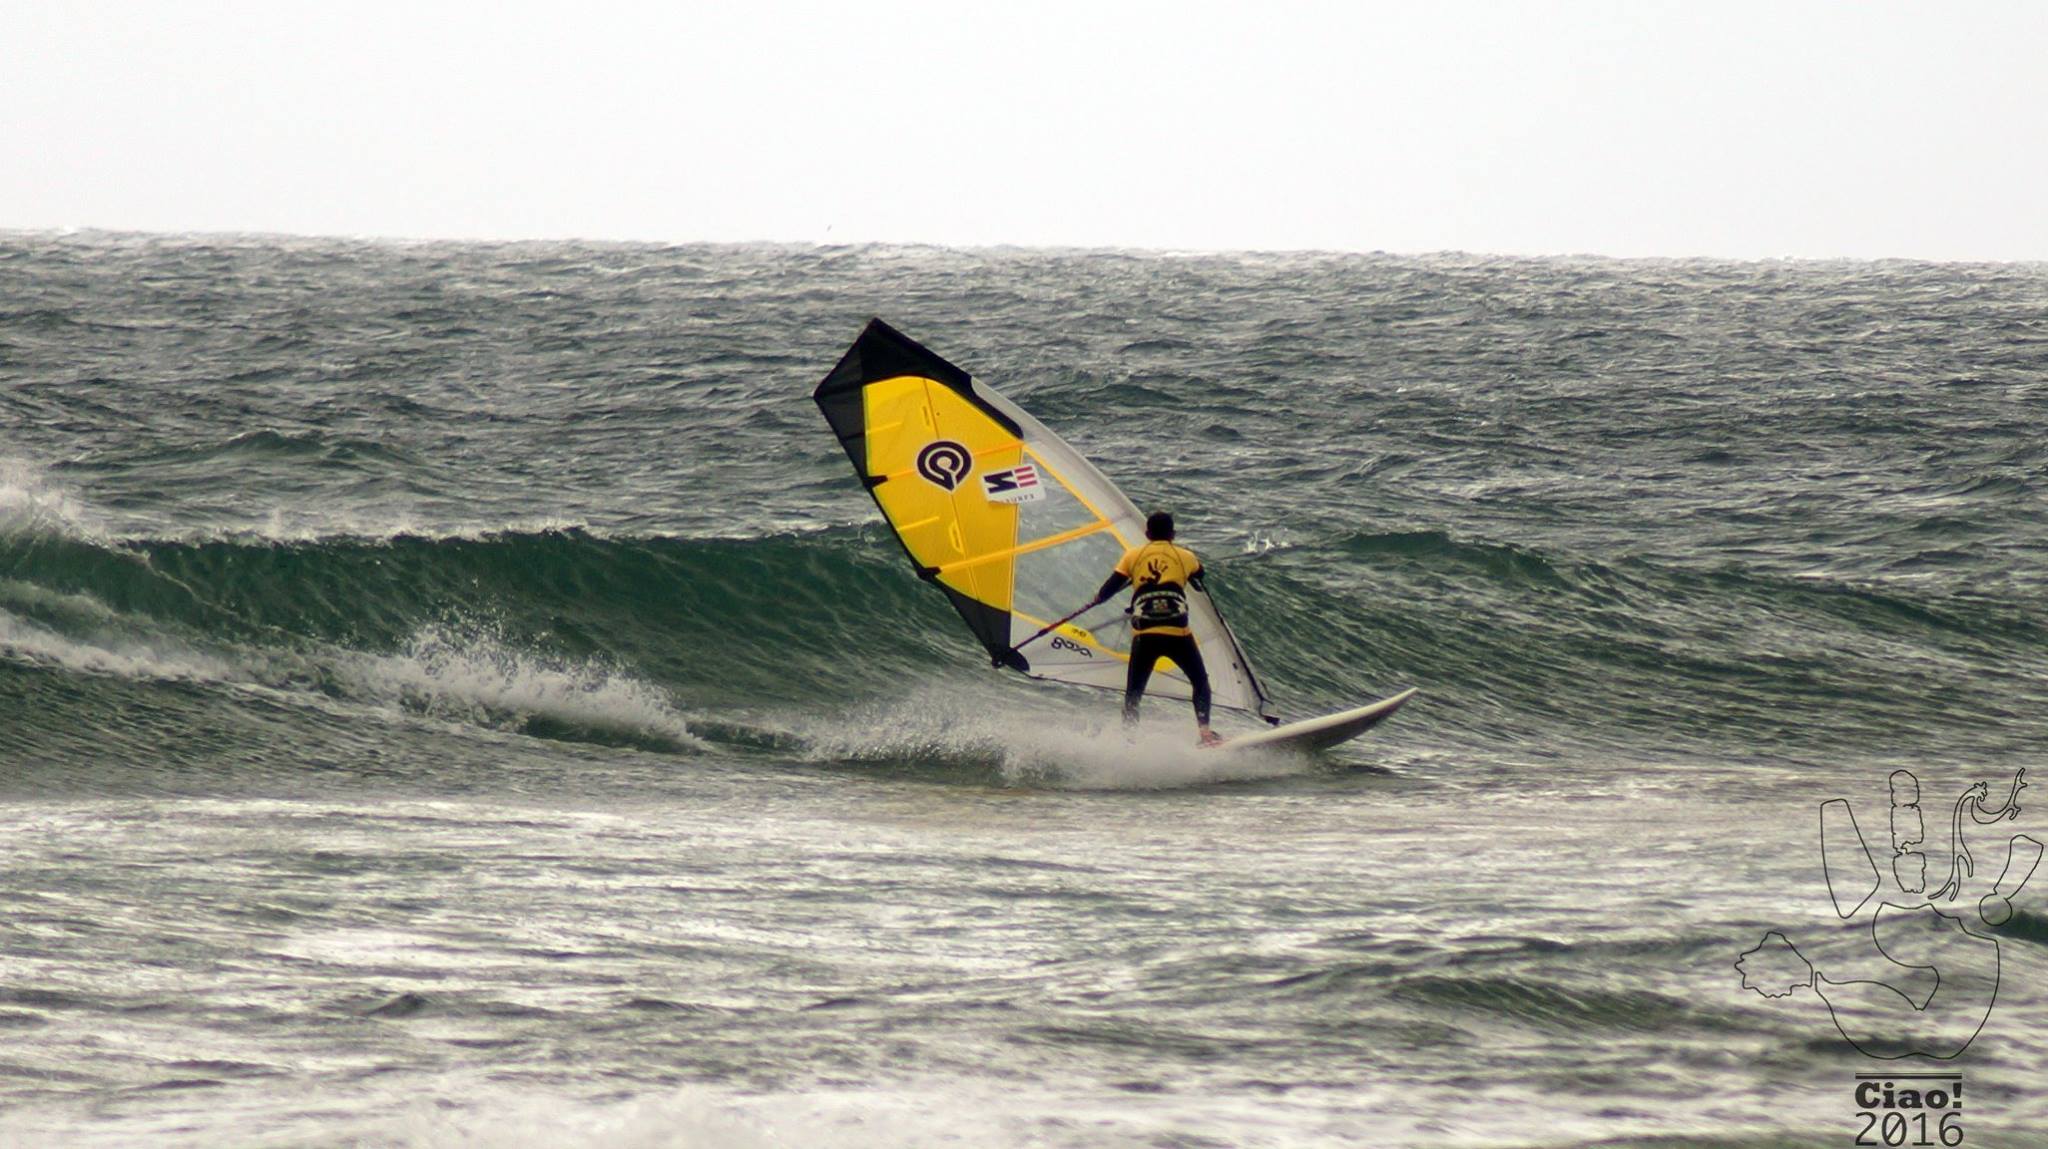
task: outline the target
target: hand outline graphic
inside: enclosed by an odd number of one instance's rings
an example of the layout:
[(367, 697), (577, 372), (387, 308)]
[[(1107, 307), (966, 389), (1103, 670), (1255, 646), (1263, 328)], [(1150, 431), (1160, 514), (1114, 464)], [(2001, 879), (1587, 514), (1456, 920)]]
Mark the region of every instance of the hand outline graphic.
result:
[[(1887, 1060), (1919, 1055), (1947, 1061), (1959, 1056), (1980, 1033), (1995, 1004), (2000, 974), (1999, 942), (1936, 903), (1953, 903), (1976, 868), (1963, 831), (1965, 813), (1979, 826), (2016, 819), (2026, 771), (2017, 771), (2004, 802), (1990, 806), (1988, 785), (1978, 782), (1967, 788), (1952, 808), (1949, 875), (1931, 897), (1925, 894), (1927, 870), (1918, 778), (1903, 769), (1891, 775), (1890, 864), (1880, 869), (1847, 799), (1829, 799), (1820, 809), (1823, 869), (1835, 913), (1845, 921), (1857, 919), (1876, 900), (1869, 918), (1870, 950), (1860, 963), (1874, 967), (1876, 976), (1835, 978), (1817, 969), (1782, 932), (1772, 931), (1735, 961), (1744, 987), (1768, 998), (1787, 997), (1803, 985), (1820, 994), (1844, 1039), (1870, 1057)], [(2042, 858), (2043, 844), (2026, 834), (2013, 834), (1999, 878), (1975, 906), (1983, 926), (2000, 927), (2014, 916), (2012, 898), (2023, 888)]]

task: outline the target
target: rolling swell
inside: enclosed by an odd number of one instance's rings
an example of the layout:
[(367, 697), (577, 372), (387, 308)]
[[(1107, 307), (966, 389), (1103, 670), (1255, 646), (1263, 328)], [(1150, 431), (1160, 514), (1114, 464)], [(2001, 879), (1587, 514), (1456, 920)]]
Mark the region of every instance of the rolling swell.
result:
[[(912, 575), (879, 525), (745, 539), (627, 538), (575, 530), (276, 541), (253, 538), (110, 543), (49, 531), (0, 535), (0, 672), (54, 674), (89, 693), (110, 678), (192, 691), (253, 688), (382, 705), (549, 736), (667, 747), (687, 743), (690, 722), (718, 724), (724, 714), (883, 702), (938, 679), (983, 682), (987, 668), (942, 601)], [(1730, 563), (1704, 567), (1631, 556), (1605, 561), (1429, 531), (1366, 532), (1215, 560), (1217, 595), (1284, 708), (1297, 715), (1335, 708), (1408, 684), (1423, 686), (1432, 730), (1455, 743), (1606, 746), (1683, 753), (1737, 744), (1770, 756), (1823, 754), (1880, 736), (1899, 748), (2003, 747), (2048, 697), (2043, 629), (2020, 604), (1991, 595), (1912, 595), (1898, 586), (1798, 578)]]
[[(297, 700), (297, 722), (317, 725), (339, 708), (368, 707), (558, 739), (673, 749), (693, 745), (691, 712), (801, 700), (891, 663), (907, 671), (925, 664), (945, 620), (944, 607), (893, 576), (854, 532), (823, 542), (607, 539), (572, 530), (440, 538), (166, 541), (113, 544), (49, 532), (0, 535), (0, 709), (11, 711), (6, 740), (28, 757), (89, 758), (74, 731), (109, 748), (178, 753), (158, 743), (154, 727), (202, 726), (229, 742), (253, 703)], [(858, 618), (863, 661), (849, 660), (842, 637)], [(875, 628), (877, 616), (916, 625)], [(251, 754), (264, 743), (262, 731), (249, 732)]]
[[(941, 649), (939, 625), (950, 615), (863, 532), (750, 540), (618, 539), (567, 530), (462, 537), (265, 541), (149, 542), (112, 546), (66, 537), (0, 539), (0, 575), (16, 586), (12, 610), (49, 625), (63, 625), (67, 610), (118, 616), (194, 639), (289, 647), (309, 640), (367, 650), (391, 650), (428, 627), (486, 627), (507, 643), (574, 659), (609, 658), (676, 689), (776, 694), (779, 684), (800, 695), (816, 690), (818, 673), (843, 658), (848, 641), (899, 668)], [(875, 619), (906, 619), (917, 625), (876, 626)]]
[(2048, 700), (2043, 628), (2022, 603), (1991, 595), (1915, 595), (1894, 584), (1793, 577), (1725, 561), (1708, 567), (1633, 556), (1607, 562), (1424, 530), (1352, 535), (1248, 558), (1224, 567), (1237, 626), (1266, 672), (1332, 707), (1355, 695), (1358, 681), (1422, 684), (1438, 725), (1485, 743), (1557, 743), (1688, 754), (1736, 745), (1771, 755), (1827, 754), (1866, 746), (1874, 735), (1903, 751), (1953, 752), (1960, 744), (2007, 751), (2028, 737), (2026, 715)]

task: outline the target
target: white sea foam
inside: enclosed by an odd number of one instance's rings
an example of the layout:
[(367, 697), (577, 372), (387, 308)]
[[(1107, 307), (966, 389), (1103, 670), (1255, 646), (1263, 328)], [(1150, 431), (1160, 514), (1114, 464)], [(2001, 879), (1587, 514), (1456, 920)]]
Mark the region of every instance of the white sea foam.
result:
[(0, 608), (0, 657), (78, 672), (140, 680), (226, 682), (237, 675), (233, 664), (172, 640), (106, 636), (67, 636)]
[(702, 747), (663, 690), (613, 667), (521, 650), (487, 634), (432, 626), (419, 631), (402, 650), (385, 655), (325, 646), (308, 651), (265, 650), (229, 645), (211, 648), (146, 629), (86, 595), (57, 595), (18, 583), (0, 582), (0, 601), (80, 623), (80, 633), (64, 633), (0, 606), (0, 659), (138, 681), (197, 682), (264, 691), (331, 710), (337, 700), (328, 693), (304, 689), (309, 680), (340, 689), (341, 702), (495, 729), (520, 730), (535, 716), (580, 729), (690, 747)]
[(696, 1087), (613, 1102), (581, 1101), (506, 1094), (503, 1086), (485, 1085), (456, 1108), (424, 1100), (409, 1106), (368, 1141), (414, 1149), (477, 1149), (503, 1147), (603, 1146), (607, 1149), (761, 1149), (802, 1146), (818, 1149), (899, 1149), (922, 1146), (1052, 1144), (1028, 1133), (1046, 1114), (1031, 1107), (1043, 1094), (1019, 1100), (1012, 1091), (957, 1084), (931, 1092), (872, 1089), (839, 1089), (751, 1094)]
[(86, 594), (57, 591), (31, 583), (12, 579), (0, 579), (0, 603), (10, 603), (37, 612), (55, 615), (87, 625), (104, 625), (119, 620), (120, 614), (98, 599)]
[(1120, 729), (1096, 730), (1031, 728), (1028, 743), (1004, 763), (1005, 776), (1016, 782), (1042, 778), (1064, 787), (1079, 789), (1157, 789), (1285, 776), (1305, 772), (1311, 765), (1303, 757), (1267, 752), (1237, 752), (1199, 748), (1195, 743), (1192, 719), (1178, 714), (1174, 722), (1151, 722), (1128, 734)]
[(1013, 784), (1078, 789), (1157, 789), (1274, 777), (1305, 772), (1311, 765), (1296, 755), (1205, 750), (1196, 746), (1193, 719), (1184, 702), (1155, 699), (1146, 703), (1147, 720), (1134, 730), (1123, 729), (1112, 695), (1092, 707), (1056, 708), (1027, 702), (1013, 705), (955, 687), (937, 686), (922, 689), (908, 699), (860, 713), (826, 727), (801, 732), (811, 744), (811, 756), (823, 760), (932, 760), (993, 764)]
[(566, 1103), (560, 1098), (502, 1097), (485, 1112), (451, 1113), (437, 1104), (420, 1103), (410, 1106), (375, 1142), (413, 1149), (517, 1149), (523, 1147), (604, 1145), (610, 1149), (768, 1149), (794, 1143), (782, 1141), (765, 1125), (703, 1091), (689, 1091), (665, 1098), (635, 1099), (618, 1103)]
[(98, 539), (102, 534), (86, 507), (69, 492), (51, 481), (43, 469), (24, 459), (0, 456), (0, 534), (56, 534)]
[(1240, 546), (1241, 553), (1247, 555), (1263, 554), (1276, 550), (1290, 549), (1295, 545), (1291, 537), (1283, 532), (1270, 532), (1263, 530), (1254, 530), (1245, 537)]
[[(1123, 1093), (1108, 1099), (1084, 1089), (1068, 1090), (1033, 1082), (1002, 1084), (960, 1078), (891, 1087), (824, 1087), (799, 1091), (743, 1092), (698, 1086), (615, 1101), (587, 1101), (509, 1093), (504, 1085), (486, 1084), (461, 1092), (459, 1102), (420, 1098), (363, 1141), (415, 1149), (476, 1149), (480, 1147), (603, 1146), (607, 1149), (760, 1149), (800, 1146), (823, 1149), (914, 1149), (942, 1146), (1039, 1146), (1172, 1144), (1186, 1142), (1195, 1130), (1228, 1131), (1225, 1139), (1261, 1142), (1284, 1125), (1273, 1120), (1270, 1102), (1263, 1108), (1236, 1099), (1175, 1097), (1159, 1100)], [(1355, 1130), (1291, 1139), (1309, 1145), (1356, 1144)]]
[(258, 518), (169, 531), (124, 532), (109, 538), (127, 543), (170, 542), (191, 544), (226, 543), (249, 545), (298, 545), (328, 543), (385, 544), (408, 538), (429, 541), (486, 541), (511, 536), (577, 532), (600, 538), (627, 537), (578, 519), (543, 516), (488, 522), (433, 521), (405, 508), (386, 512), (273, 507)]
[(600, 662), (563, 659), (519, 649), (488, 633), (429, 625), (415, 634), (403, 650), (388, 655), (345, 651), (335, 656), (335, 671), (349, 692), (415, 712), (490, 727), (514, 727), (534, 716), (589, 729), (653, 738), (690, 746), (701, 746), (663, 690)]

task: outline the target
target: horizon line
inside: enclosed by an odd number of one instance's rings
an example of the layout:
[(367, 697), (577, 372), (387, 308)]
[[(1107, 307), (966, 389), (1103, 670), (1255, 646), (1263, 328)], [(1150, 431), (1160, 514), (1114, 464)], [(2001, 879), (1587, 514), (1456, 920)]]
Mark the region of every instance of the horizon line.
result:
[(819, 250), (871, 248), (976, 253), (1094, 254), (1146, 258), (1317, 257), (1406, 259), (1457, 258), (1477, 260), (1642, 263), (1809, 264), (1905, 264), (2027, 267), (2048, 265), (2048, 257), (1973, 258), (1902, 255), (1830, 255), (1612, 254), (1595, 251), (1493, 251), (1465, 248), (1407, 249), (1323, 247), (1256, 247), (1003, 242), (983, 243), (874, 239), (836, 241), (811, 239), (660, 239), (588, 235), (500, 236), (450, 236), (365, 232), (303, 232), (266, 229), (194, 228), (174, 230), (90, 225), (0, 226), (0, 238), (31, 237), (43, 238), (96, 237), (201, 241), (215, 240), (324, 242), (397, 247), (440, 245), (498, 246), (570, 245), (654, 248), (782, 248)]

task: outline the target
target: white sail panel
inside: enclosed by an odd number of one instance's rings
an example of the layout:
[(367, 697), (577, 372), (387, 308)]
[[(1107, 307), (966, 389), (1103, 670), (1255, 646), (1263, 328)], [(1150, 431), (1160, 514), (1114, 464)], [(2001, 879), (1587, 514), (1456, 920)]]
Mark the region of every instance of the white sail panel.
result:
[[(1118, 691), (1124, 688), (1132, 636), (1121, 597), (1091, 609), (1013, 654), (1014, 648), (1089, 600), (1128, 549), (1143, 542), (1144, 515), (1106, 476), (1037, 419), (957, 368), (876, 319), (813, 394), (917, 571), (944, 591), (969, 627), (999, 661), (1039, 678)], [(1271, 716), (1270, 706), (1240, 647), (1206, 592), (1188, 587), (1190, 629), (1201, 647), (1215, 705)], [(1161, 662), (1150, 692), (1169, 698), (1191, 698), (1192, 687), (1180, 669)]]
[[(1144, 543), (1144, 513), (1087, 459), (1023, 409), (981, 383), (976, 385), (982, 397), (1021, 427), (1026, 458), (1033, 459), (1102, 528), (1019, 558), (1016, 569), (1017, 606), (1011, 621), (1013, 642), (1021, 641), (1089, 599), (1108, 576), (1126, 550)], [(1037, 677), (1123, 690), (1132, 635), (1121, 594), (1026, 648), (1031, 674)], [(1201, 649), (1215, 704), (1265, 715), (1271, 708), (1242, 650), (1207, 592), (1188, 587), (1190, 627)], [(1162, 661), (1148, 688), (1148, 694), (1181, 699), (1192, 698), (1192, 687), (1184, 673)], [(1021, 537), (1048, 537), (1059, 533), (1050, 527), (1034, 534), (1031, 507), (1024, 507)], [(1028, 618), (1027, 595), (1048, 613)]]

